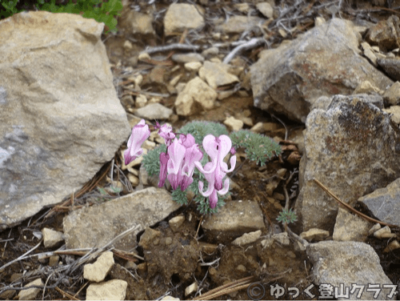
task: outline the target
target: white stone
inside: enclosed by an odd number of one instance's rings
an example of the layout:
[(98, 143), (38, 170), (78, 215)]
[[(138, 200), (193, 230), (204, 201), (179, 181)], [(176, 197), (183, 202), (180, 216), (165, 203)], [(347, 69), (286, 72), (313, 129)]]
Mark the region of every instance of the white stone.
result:
[(64, 234), (58, 231), (53, 230), (48, 228), (43, 228), (42, 231), (43, 237), (43, 241), (44, 245), (46, 248), (50, 248), (56, 245), (64, 240)]
[(273, 8), (270, 3), (266, 2), (261, 2), (256, 5), (256, 7), (263, 15), (269, 19), (272, 19), (273, 17)]
[(273, 234), (271, 238), (282, 245), (287, 246), (291, 243), (290, 242), (287, 232), (281, 232), (283, 233)]
[(250, 129), (252, 132), (259, 133), (264, 132), (264, 124), (263, 122), (259, 122), (257, 123)]
[(84, 265), (83, 277), (88, 280), (90, 281), (99, 282), (103, 281), (114, 264), (113, 252), (109, 251), (102, 253), (93, 264), (88, 264)]
[(169, 224), (173, 232), (177, 232), (178, 231), (180, 226), (182, 225), (185, 220), (185, 217), (181, 215), (179, 215), (169, 220)]
[(86, 300), (125, 300), (126, 294), (127, 285), (128, 285), (126, 281), (114, 279), (106, 282), (90, 284), (86, 292)]
[(198, 286), (197, 282), (195, 282), (190, 285), (191, 286), (186, 287), (185, 292), (185, 296), (188, 296), (194, 292), (196, 292), (198, 290)]
[[(34, 300), (39, 292), (40, 292), (40, 289), (38, 288), (31, 288), (33, 289), (21, 290), (18, 295), (19, 300)], [(43, 281), (39, 278), (31, 282), (24, 286), (24, 287), (37, 286), (42, 286), (44, 285)]]
[(396, 237), (396, 235), (395, 233), (391, 233), (391, 229), (387, 226), (384, 227), (380, 229), (373, 233), (374, 237), (381, 239), (385, 239), (389, 238)]
[(177, 98), (175, 102), (176, 111), (178, 115), (187, 116), (191, 115), (195, 113), (200, 109), (210, 109), (214, 107), (214, 103), (217, 97), (217, 93), (211, 88), (202, 80), (198, 77), (196, 77), (188, 82), (183, 90), (179, 93)]
[(163, 301), (180, 301), (180, 300), (179, 298), (175, 298), (171, 296), (167, 296), (162, 299), (160, 300)]
[(232, 116), (228, 118), (224, 121), (224, 123), (229, 129), (233, 131), (237, 131), (243, 128), (244, 122), (240, 120), (235, 118)]
[(202, 63), (200, 62), (189, 62), (184, 65), (184, 66), (186, 70), (191, 71), (197, 71), (202, 67)]
[(199, 71), (199, 76), (208, 83), (211, 87), (215, 89), (220, 86), (232, 84), (238, 82), (239, 80), (236, 76), (228, 72), (229, 68), (228, 64), (221, 63), (219, 62), (205, 61), (203, 65)]
[(150, 103), (145, 106), (141, 108), (136, 111), (136, 115), (143, 118), (150, 120), (156, 119), (157, 120), (162, 120), (169, 119), (173, 112), (172, 109), (170, 109), (158, 103)]
[(242, 236), (235, 239), (232, 243), (233, 245), (237, 245), (239, 246), (244, 245), (255, 242), (261, 235), (262, 234), (261, 230), (259, 230), (252, 232), (243, 234)]
[(142, 94), (141, 94), (137, 96), (135, 102), (135, 106), (138, 108), (144, 108), (142, 107), (146, 106), (147, 102), (148, 101), (146, 96)]
[(204, 26), (204, 20), (202, 16), (199, 12), (200, 7), (195, 7), (194, 5), (183, 3), (174, 3), (170, 4), (164, 18), (164, 29), (165, 35), (170, 35), (177, 32), (182, 32), (186, 29), (198, 29)]
[(321, 229), (316, 228), (312, 228), (307, 231), (300, 234), (300, 237), (308, 241), (320, 241), (326, 239), (329, 235), (329, 231), (328, 231)]

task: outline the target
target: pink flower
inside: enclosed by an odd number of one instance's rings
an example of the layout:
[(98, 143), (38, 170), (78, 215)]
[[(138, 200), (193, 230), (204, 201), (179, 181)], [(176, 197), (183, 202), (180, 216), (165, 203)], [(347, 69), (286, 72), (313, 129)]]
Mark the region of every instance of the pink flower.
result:
[(194, 143), (194, 139), (193, 136), (189, 134), (193, 139), (193, 143), (192, 146), (186, 148), (184, 160), (182, 168), (182, 176), (181, 189), (182, 191), (186, 190), (189, 185), (193, 182), (193, 175), (195, 167), (195, 162), (199, 162), (202, 158), (203, 157), (203, 153), (199, 150), (198, 145)]
[(175, 139), (173, 143), (168, 147), (168, 151), (169, 159), (167, 165), (167, 169), (168, 175), (167, 177), (170, 182), (173, 189), (176, 190), (179, 185), (181, 184), (182, 178), (182, 166), (186, 150), (186, 148), (178, 141), (180, 140)]
[(193, 182), (193, 176), (195, 165), (195, 163), (202, 159), (203, 155), (195, 141), (194, 137), (190, 134), (185, 135), (181, 134), (179, 139), (175, 139), (168, 148), (167, 153), (160, 153), (160, 176), (159, 187), (163, 186), (167, 177), (171, 184), (171, 185), (174, 190), (179, 186), (182, 191), (186, 190), (189, 185)]
[(145, 124), (145, 120), (143, 118), (132, 130), (132, 132), (127, 144), (128, 148), (129, 149), (125, 150), (124, 155), (125, 165), (127, 165), (132, 161), (134, 160), (143, 153), (143, 148), (142, 150), (141, 146), (147, 139), (150, 135), (150, 133), (149, 126)]
[(161, 127), (157, 121), (155, 128), (158, 128), (159, 130), (159, 135), (164, 139), (167, 146), (171, 145), (172, 141), (175, 137), (175, 135), (172, 131), (172, 127), (166, 124), (163, 124)]
[(164, 186), (165, 181), (167, 177), (167, 166), (169, 159), (169, 155), (166, 153), (161, 153), (160, 156), (160, 171), (158, 187), (160, 188)]
[(211, 208), (215, 208), (218, 200), (217, 193), (223, 195), (227, 193), (229, 188), (229, 179), (227, 179), (222, 183), (226, 173), (231, 172), (234, 170), (236, 163), (236, 156), (232, 156), (230, 160), (231, 167), (229, 170), (227, 165), (223, 160), (225, 156), (229, 153), (232, 148), (232, 143), (230, 138), (226, 135), (222, 135), (217, 138), (212, 135), (207, 135), (203, 140), (203, 147), (211, 159), (211, 162), (208, 162), (203, 168), (199, 162), (195, 163), (196, 167), (204, 174), (208, 182), (208, 189), (203, 193), (203, 182), (199, 181), (199, 190), (202, 195), (209, 198)]

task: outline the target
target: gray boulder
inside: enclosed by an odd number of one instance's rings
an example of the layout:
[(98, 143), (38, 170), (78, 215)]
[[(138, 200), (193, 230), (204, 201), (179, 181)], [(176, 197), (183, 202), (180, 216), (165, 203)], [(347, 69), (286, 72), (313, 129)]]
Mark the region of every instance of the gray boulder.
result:
[(254, 97), (254, 105), (265, 110), (272, 110), (285, 115), (292, 119), (304, 122), (314, 102), (321, 96), (332, 96), (338, 94), (350, 95), (360, 83), (367, 81), (382, 90), (391, 85), (392, 81), (370, 64), (368, 60), (359, 54), (359, 35), (355, 32), (352, 22), (340, 19), (332, 19), (332, 20), (314, 28), (290, 43), (284, 44), (276, 49), (267, 50), (257, 63), (251, 67), (251, 81)]
[[(362, 94), (360, 95), (344, 96), (340, 95), (333, 97), (327, 110), (315, 109), (309, 115), (306, 122), (305, 138), (305, 151), (300, 164), (300, 193), (296, 203), (296, 209), (304, 231), (314, 228), (324, 229), (332, 232), (338, 209), (338, 203), (318, 186), (312, 179), (316, 179), (326, 186), (343, 201), (353, 206), (360, 197), (375, 190), (386, 186), (400, 176), (400, 162), (399, 158), (400, 144), (399, 135), (392, 127), (389, 115), (376, 106), (376, 97)], [(378, 106), (382, 106), (382, 100)]]
[(98, 172), (105, 162), (111, 160), (123, 141), (127, 139), (130, 129), (127, 118), (114, 89), (113, 80), (105, 47), (101, 40), (104, 24), (73, 14), (54, 14), (40, 11), (19, 13), (0, 22), (0, 209), (0, 230), (17, 224), (36, 213), (44, 207), (54, 205), (79, 189)]

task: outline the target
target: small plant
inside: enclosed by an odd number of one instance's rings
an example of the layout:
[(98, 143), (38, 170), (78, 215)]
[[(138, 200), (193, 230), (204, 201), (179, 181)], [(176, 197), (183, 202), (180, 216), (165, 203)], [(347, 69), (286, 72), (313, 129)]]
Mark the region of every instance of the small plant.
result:
[(298, 217), (297, 216), (295, 212), (290, 209), (289, 210), (284, 208), (279, 214), (277, 218), (277, 221), (282, 223), (284, 225), (285, 229), (286, 232), (287, 230), (287, 226), (288, 224), (296, 222)]
[[(70, 13), (79, 14), (86, 18), (92, 18), (99, 22), (104, 22), (109, 31), (116, 31), (117, 21), (115, 17), (118, 16), (123, 7), (121, 0), (109, 0), (106, 2), (103, 0), (77, 0), (75, 1), (69, 0), (67, 4), (61, 5), (56, 4), (56, 0), (36, 0), (37, 4), (32, 5), (31, 10), (42, 10), (57, 13)], [(24, 11), (24, 9), (18, 9), (18, 3), (24, 1), (14, 0), (0, 0), (0, 17), (5, 18), (19, 12)]]
[(262, 135), (246, 130), (241, 130), (237, 132), (233, 132), (230, 136), (232, 143), (235, 148), (244, 148), (248, 159), (251, 161), (254, 161), (262, 166), (270, 159), (275, 156), (279, 155), (281, 152), (281, 148), (278, 143), (266, 136)]
[[(165, 139), (166, 144), (149, 151), (144, 157), (142, 164), (150, 176), (159, 175), (160, 179), (159, 187), (163, 186), (167, 178), (172, 186), (172, 197), (178, 204), (188, 204), (188, 193), (193, 196), (192, 200), (196, 203), (200, 214), (207, 214), (216, 213), (224, 204), (224, 200), (229, 192), (229, 179), (226, 174), (233, 171), (236, 164), (235, 147), (244, 148), (250, 159), (264, 164), (269, 159), (281, 152), (280, 146), (269, 138), (264, 136), (247, 131), (233, 132), (229, 138), (226, 126), (218, 123), (198, 121), (193, 121), (182, 127), (176, 134), (172, 132), (172, 128), (166, 125), (158, 126), (160, 136)], [(229, 153), (230, 159), (230, 169), (224, 159)]]

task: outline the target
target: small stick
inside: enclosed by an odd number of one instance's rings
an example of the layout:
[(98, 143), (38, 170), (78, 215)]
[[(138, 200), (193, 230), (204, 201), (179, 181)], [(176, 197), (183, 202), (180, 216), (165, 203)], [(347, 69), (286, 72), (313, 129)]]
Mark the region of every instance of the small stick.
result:
[(227, 64), (238, 54), (243, 51), (251, 49), (256, 47), (264, 43), (264, 39), (262, 38), (254, 38), (249, 41), (245, 43), (240, 45), (235, 48), (224, 58), (223, 63)]
[(328, 194), (332, 197), (340, 204), (349, 210), (358, 215), (371, 222), (376, 223), (387, 226), (393, 228), (398, 228), (398, 226), (396, 225), (389, 224), (375, 219), (368, 216), (358, 211), (346, 203), (342, 201), (336, 196), (326, 187), (319, 181), (317, 179), (313, 179), (313, 181), (317, 184)]
[(91, 282), (87, 281), (78, 291), (79, 292), (75, 293), (74, 297), (77, 297), (75, 296), (79, 295), (79, 293)]
[(203, 220), (203, 217), (205, 216), (202, 215), (197, 229), (195, 237), (197, 239), (200, 227)]
[(81, 300), (68, 293), (57, 287), (55, 287), (56, 290), (64, 296), (65, 296), (72, 300)]
[(1, 267), (0, 268), (0, 272), (1, 272), (8, 266), (9, 266), (14, 263), (24, 259), (27, 255), (39, 247), (42, 241), (42, 239), (38, 244), (28, 251), (22, 255), (17, 258), (6, 264)]

